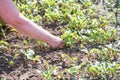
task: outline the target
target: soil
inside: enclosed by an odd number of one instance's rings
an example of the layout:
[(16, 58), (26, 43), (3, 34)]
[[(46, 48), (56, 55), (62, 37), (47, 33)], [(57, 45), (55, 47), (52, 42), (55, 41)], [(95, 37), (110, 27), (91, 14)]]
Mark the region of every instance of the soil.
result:
[[(41, 48), (41, 45), (37, 43), (37, 41), (24, 36), (23, 35), (16, 32), (10, 32), (8, 29), (6, 36), (7, 37), (1, 37), (0, 39), (3, 40), (7, 41), (10, 44), (7, 47), (7, 48), (0, 46), (0, 79), (4, 78), (3, 77), (7, 79), (5, 80), (46, 80), (44, 76), (36, 72), (36, 70), (38, 70), (42, 72), (45, 72), (47, 70), (47, 66), (43, 63), (46, 62), (50, 65), (54, 65), (62, 67), (60, 68), (62, 69), (58, 71), (62, 71), (64, 69), (69, 68), (73, 66), (73, 64), (80, 64), (80, 63), (85, 61), (86, 60), (92, 60), (87, 58), (89, 57), (84, 53), (78, 49), (76, 48), (70, 48), (56, 49), (52, 49), (48, 47)], [(29, 48), (35, 51), (36, 55), (39, 55), (40, 57), (38, 62), (34, 62), (30, 60), (26, 59), (25, 60), (24, 54), (19, 51), (22, 49), (27, 49)], [(72, 80), (71, 75), (72, 77), (72, 75), (68, 73), (64, 73), (64, 74), (61, 79), (62, 80)], [(63, 59), (61, 56), (61, 54), (66, 54), (70, 56), (71, 57), (76, 57), (79, 59), (75, 61), (73, 61), (68, 59), (70, 58), (66, 57)], [(56, 31), (50, 28), (52, 27), (48, 27), (49, 32), (58, 33), (53, 31)], [(14, 61), (14, 65), (10, 66), (10, 61)], [(120, 56), (117, 56), (117, 61), (120, 62)], [(19, 54), (19, 55), (16, 59), (14, 58), (15, 54)], [(54, 75), (53, 74), (54, 79), (57, 80), (58, 80), (56, 76)], [(28, 43), (24, 43), (27, 39)], [(85, 73), (81, 71), (81, 74)], [(94, 62), (94, 59), (93, 60)]]

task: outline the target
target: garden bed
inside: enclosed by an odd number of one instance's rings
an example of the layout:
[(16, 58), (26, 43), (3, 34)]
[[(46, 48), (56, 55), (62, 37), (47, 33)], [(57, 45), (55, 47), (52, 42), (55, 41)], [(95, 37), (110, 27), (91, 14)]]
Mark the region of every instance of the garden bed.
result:
[(109, 4), (103, 6), (98, 4), (98, 3), (93, 4), (90, 0), (80, 1), (73, 1), (69, 0), (67, 1), (47, 0), (43, 0), (36, 2), (38, 3), (31, 1), (33, 0), (29, 0), (29, 4), (26, 4), (28, 0), (21, 1), (15, 0), (15, 2), (22, 14), (23, 14), (28, 18), (35, 22), (39, 25), (41, 25), (47, 30), (53, 34), (60, 37), (64, 40), (65, 44), (65, 46), (61, 49), (52, 49), (46, 44), (44, 42), (38, 41), (34, 39), (29, 38), (21, 34), (14, 29), (8, 27), (0, 26), (1, 31), (0, 32), (0, 79), (3, 80), (119, 80), (120, 78), (120, 28), (119, 23), (117, 23), (115, 19), (116, 19), (114, 10), (116, 11), (116, 9), (113, 9), (111, 6), (108, 7)]
[[(93, 78), (88, 74), (89, 73), (84, 72), (84, 68), (79, 71), (79, 74), (75, 75), (70, 73), (70, 72), (64, 70), (71, 69), (69, 68), (74, 67), (72, 66), (78, 65), (89, 60), (89, 61), (94, 62), (95, 62), (95, 59), (91, 59), (87, 54), (82, 52), (80, 49), (74, 48), (69, 48), (58, 49), (54, 50), (49, 48), (50, 47), (45, 48), (41, 48), (40, 46), (35, 40), (31, 39), (28, 38), (22, 35), (17, 35), (19, 34), (15, 32), (11, 32), (6, 35), (6, 38), (2, 38), (2, 40), (9, 42), (9, 44), (8, 48), (0, 48), (0, 74), (1, 78), (5, 78), (6, 80), (47, 80), (45, 76), (40, 74), (43, 73), (48, 70), (48, 67), (50, 67), (50, 71), (52, 67), (54, 71), (54, 69), (53, 67), (57, 66), (58, 69), (55, 69), (59, 71), (55, 72), (58, 74), (56, 75), (52, 74), (48, 73), (48, 74), (46, 73), (46, 75), (50, 75), (49, 74), (52, 75), (53, 79), (58, 80), (59, 76), (60, 75), (61, 75), (60, 80), (71, 80), (75, 78), (77, 80), (77, 76), (79, 79), (81, 75), (87, 79)], [(24, 54), (20, 52), (20, 49), (30, 49), (34, 50), (36, 54), (34, 55), (38, 55), (41, 57), (38, 59), (39, 60), (35, 62), (26, 58), (25, 59), (25, 55), (22, 55)], [(113, 61), (117, 61), (115, 62), (120, 63), (120, 53), (114, 58)], [(25, 40), (32, 41), (26, 44), (23, 43), (25, 39)], [(9, 62), (12, 61), (14, 61), (14, 63), (13, 65)], [(15, 56), (16, 54), (19, 54), (16, 59)], [(91, 46), (88, 48), (93, 47), (95, 46)], [(110, 80), (115, 78), (113, 77)], [(119, 77), (120, 75), (120, 74), (118, 75)], [(88, 65), (83, 65), (86, 66)], [(119, 38), (119, 35), (118, 36)]]

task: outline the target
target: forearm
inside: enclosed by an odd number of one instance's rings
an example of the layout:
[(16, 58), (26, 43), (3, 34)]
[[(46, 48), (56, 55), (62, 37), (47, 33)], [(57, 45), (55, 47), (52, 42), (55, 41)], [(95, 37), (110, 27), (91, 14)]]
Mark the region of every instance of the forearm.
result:
[(13, 3), (13, 1), (11, 0), (0, 0), (0, 16), (3, 20), (4, 21), (9, 24), (11, 25), (19, 31), (24, 34), (28, 36), (29, 37), (36, 39), (41, 40), (49, 44), (52, 48), (56, 48), (59, 47), (59, 48), (63, 46), (63, 42), (60, 38), (56, 37), (47, 31), (45, 30), (41, 27), (34, 23), (28, 19), (25, 18), (19, 11)]
[(39, 40), (41, 40), (48, 43), (49, 41), (50, 40), (56, 37), (54, 36), (50, 33), (44, 29), (40, 26), (39, 26), (28, 19), (27, 19), (23, 16), (21, 16), (18, 23), (16, 24), (17, 23), (13, 24), (10, 25), (16, 26), (14, 27), (22, 33), (29, 37)]
[(45, 42), (48, 42), (49, 40), (54, 38), (56, 36), (54, 36), (39, 26), (28, 19), (25, 18), (19, 11), (13, 3), (13, 1), (11, 0), (0, 0), (0, 6), (1, 4), (0, 11), (0, 15), (4, 21), (5, 22), (11, 25), (22, 33), (28, 36), (29, 37), (36, 39), (41, 40)]

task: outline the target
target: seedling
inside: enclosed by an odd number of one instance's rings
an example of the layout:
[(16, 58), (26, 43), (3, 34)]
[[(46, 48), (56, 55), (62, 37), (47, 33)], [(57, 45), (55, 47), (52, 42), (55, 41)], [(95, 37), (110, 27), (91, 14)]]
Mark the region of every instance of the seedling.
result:
[(28, 49), (24, 50), (26, 49), (21, 49), (20, 52), (21, 52), (25, 55), (25, 59), (27, 59), (32, 60), (35, 64), (35, 60), (36, 62), (38, 60), (40, 56), (38, 55), (34, 56), (35, 54), (35, 53), (32, 49)]
[(9, 65), (12, 66), (14, 65), (14, 61), (10, 60), (12, 61), (9, 61)]
[(6, 77), (2, 76), (0, 79), (3, 80), (7, 80)]
[[(50, 67), (49, 65), (49, 69), (48, 69), (43, 73), (40, 74), (44, 75), (47, 80), (54, 80), (52, 77), (52, 75), (58, 75), (57, 69), (59, 68), (56, 66)], [(48, 66), (48, 65), (47, 64), (47, 66)]]
[(113, 78), (113, 76), (117, 75), (116, 72), (118, 70), (120, 66), (120, 64), (118, 64), (114, 62), (112, 63), (108, 62), (104, 62), (100, 63), (101, 62), (97, 62), (94, 64), (90, 64), (87, 66), (87, 70), (89, 74), (90, 73), (95, 77), (99, 77), (101, 79), (107, 80), (107, 79), (112, 77), (110, 76), (111, 74)]
[(93, 58), (104, 61), (112, 60), (112, 57), (114, 59), (117, 55), (118, 54), (117, 49), (109, 48), (104, 48), (100, 49), (94, 48), (92, 49), (88, 52)]

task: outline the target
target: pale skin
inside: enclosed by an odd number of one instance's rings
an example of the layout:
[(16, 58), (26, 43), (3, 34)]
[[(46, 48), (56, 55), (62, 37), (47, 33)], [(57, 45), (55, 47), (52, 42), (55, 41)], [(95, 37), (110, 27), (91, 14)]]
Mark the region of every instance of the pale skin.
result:
[(64, 44), (62, 40), (61, 38), (60, 40), (60, 38), (53, 35), (44, 29), (40, 26), (39, 26), (30, 20), (24, 17), (17, 8), (14, 4), (12, 0), (0, 0), (0, 16), (4, 22), (11, 25), (20, 32), (25, 35), (32, 38), (43, 41), (43, 42), (47, 43), (50, 47), (55, 48), (62, 48)]

